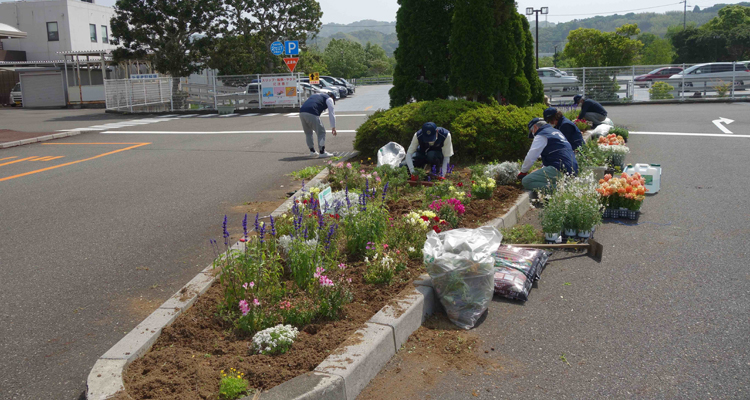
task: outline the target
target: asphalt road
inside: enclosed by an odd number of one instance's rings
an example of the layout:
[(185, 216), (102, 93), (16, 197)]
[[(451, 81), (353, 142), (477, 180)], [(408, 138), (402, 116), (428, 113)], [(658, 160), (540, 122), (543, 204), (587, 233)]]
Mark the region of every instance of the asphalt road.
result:
[[(445, 399), (750, 399), (750, 272), (747, 267), (750, 236), (750, 202), (746, 183), (750, 178), (746, 163), (750, 137), (632, 135), (627, 162), (660, 163), (663, 169), (660, 193), (646, 198), (638, 225), (605, 224), (596, 231), (596, 239), (604, 245), (604, 258), (601, 265), (584, 256), (558, 252), (525, 304), (495, 298), (483, 323), (474, 330), (483, 341), (478, 353), (492, 361), (492, 368), (447, 372), (431, 386), (423, 388), (415, 398)], [(608, 107), (610, 118), (637, 131), (722, 134), (710, 121), (721, 116), (735, 120), (729, 127), (736, 134), (750, 134), (750, 104), (724, 104), (720, 105), (659, 105)]]
[[(160, 118), (106, 115), (100, 110), (57, 110), (43, 111), (0, 109), (2, 128), (40, 132), (96, 126), (100, 133), (87, 133), (64, 139), (0, 150), (0, 374), (0, 399), (74, 399), (83, 396), (87, 374), (97, 358), (214, 259), (207, 240), (220, 238), (223, 215), (228, 214), (234, 241), (240, 236), (242, 214), (258, 207), (245, 202), (264, 201), (259, 207), (271, 212), (292, 188), (287, 173), (324, 161), (309, 159), (298, 116), (291, 114), (221, 117)], [(351, 151), (355, 130), (375, 108), (387, 107), (387, 86), (360, 87), (353, 97), (338, 102), (338, 137), (327, 136), (327, 150), (339, 153)]]

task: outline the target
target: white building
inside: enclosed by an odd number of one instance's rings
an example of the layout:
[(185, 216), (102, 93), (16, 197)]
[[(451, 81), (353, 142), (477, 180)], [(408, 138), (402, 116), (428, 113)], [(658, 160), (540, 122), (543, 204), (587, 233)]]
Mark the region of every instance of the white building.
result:
[(115, 15), (113, 8), (84, 1), (78, 0), (34, 0), (30, 1), (22, 1), (0, 2), (0, 23), (9, 25), (27, 33), (27, 37), (20, 39), (2, 39), (2, 47), (6, 50), (26, 51), (27, 61), (50, 61), (62, 59), (58, 52), (79, 52), (91, 50), (111, 50), (117, 47), (109, 43), (111, 36), (110, 21)]

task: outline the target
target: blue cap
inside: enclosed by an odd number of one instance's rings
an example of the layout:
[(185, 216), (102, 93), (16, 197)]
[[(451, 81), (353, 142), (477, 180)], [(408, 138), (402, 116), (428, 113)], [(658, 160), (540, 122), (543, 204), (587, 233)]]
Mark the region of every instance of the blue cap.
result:
[(580, 95), (575, 95), (573, 98), (574, 105), (577, 105), (580, 100), (581, 100), (583, 96), (579, 94)]
[(533, 135), (531, 131), (532, 127), (537, 123), (541, 121), (541, 119), (539, 118), (533, 118), (528, 124), (529, 136), (530, 138), (534, 136)]
[(550, 108), (545, 109), (543, 113), (543, 116), (546, 121), (548, 118), (553, 116), (557, 114), (557, 109), (553, 107), (548, 107)]
[(428, 122), (422, 125), (422, 133), (425, 141), (428, 142), (433, 142), (437, 140), (437, 127), (435, 123), (431, 122)]

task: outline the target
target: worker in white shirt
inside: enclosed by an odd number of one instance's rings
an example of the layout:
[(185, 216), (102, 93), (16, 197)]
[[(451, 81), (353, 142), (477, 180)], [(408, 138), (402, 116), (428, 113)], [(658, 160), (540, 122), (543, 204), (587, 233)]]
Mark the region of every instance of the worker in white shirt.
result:
[[(305, 101), (300, 109), (299, 115), (306, 138), (307, 145), (310, 151), (310, 156), (314, 158), (321, 157), (330, 157), (334, 155), (326, 151), (325, 147), (326, 131), (320, 119), (320, 115), (326, 110), (328, 110), (331, 129), (333, 136), (337, 136), (333, 94), (327, 93), (321, 93), (312, 95)], [(312, 135), (314, 130), (317, 135), (319, 149), (319, 153), (315, 151)]]
[(437, 127), (435, 123), (428, 122), (423, 125), (421, 129), (415, 133), (406, 154), (406, 163), (410, 173), (414, 174), (414, 168), (424, 168), (425, 165), (433, 165), (439, 170), (439, 174), (444, 175), (447, 171), (450, 158), (454, 154), (452, 144), (451, 135), (449, 131), (441, 127)]
[[(528, 124), (529, 136), (533, 141), (521, 168), (518, 178), (522, 180), (523, 187), (528, 190), (545, 189), (548, 185), (554, 189), (560, 173), (578, 174), (578, 165), (574, 153), (570, 144), (561, 132), (540, 118), (534, 118)], [(529, 170), (540, 156), (544, 167), (529, 174)]]

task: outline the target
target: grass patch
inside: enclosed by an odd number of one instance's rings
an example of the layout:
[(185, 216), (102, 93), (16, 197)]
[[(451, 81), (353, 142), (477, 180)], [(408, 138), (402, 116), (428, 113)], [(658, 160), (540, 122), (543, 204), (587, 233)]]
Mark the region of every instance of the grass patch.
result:
[(526, 224), (522, 225), (517, 225), (510, 228), (504, 228), (500, 230), (503, 235), (503, 243), (510, 244), (537, 244), (544, 243), (544, 235), (541, 231), (536, 229), (531, 224)]
[(321, 165), (316, 166), (310, 166), (297, 171), (292, 172), (289, 176), (291, 176), (293, 180), (303, 180), (301, 179), (307, 180), (311, 179), (321, 172), (325, 167)]

